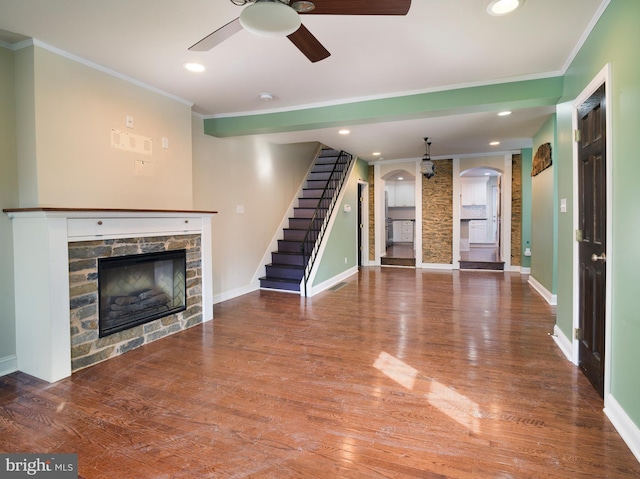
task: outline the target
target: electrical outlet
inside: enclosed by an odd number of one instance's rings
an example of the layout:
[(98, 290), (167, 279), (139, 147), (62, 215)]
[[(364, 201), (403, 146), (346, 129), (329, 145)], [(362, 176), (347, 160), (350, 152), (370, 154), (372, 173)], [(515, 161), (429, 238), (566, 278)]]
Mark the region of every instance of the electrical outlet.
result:
[(348, 261), (346, 256), (344, 259), (345, 264), (347, 264)]

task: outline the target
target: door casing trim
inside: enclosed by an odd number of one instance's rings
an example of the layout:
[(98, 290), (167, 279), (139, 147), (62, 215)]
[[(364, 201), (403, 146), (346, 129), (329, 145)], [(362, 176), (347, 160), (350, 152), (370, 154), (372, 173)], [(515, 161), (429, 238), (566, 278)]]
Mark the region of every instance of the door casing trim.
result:
[[(611, 88), (611, 64), (607, 63), (574, 101), (572, 109), (572, 128), (574, 132), (578, 129), (578, 109), (601, 85), (605, 84), (605, 96), (606, 108), (605, 112), (606, 126), (606, 143), (605, 147), (606, 157), (606, 187), (607, 191), (606, 204), (606, 255), (607, 259), (605, 270), (606, 277), (605, 300), (605, 342), (604, 393), (605, 401), (610, 392), (611, 376), (611, 312), (612, 280), (611, 267), (614, 257), (612, 245), (612, 221), (613, 217), (612, 206), (613, 165), (612, 144), (612, 106), (609, 100)], [(574, 330), (579, 327), (579, 296), (580, 292), (579, 269), (579, 244), (574, 238), (573, 245), (573, 326)], [(579, 224), (578, 171), (578, 146), (575, 138), (572, 143), (573, 153), (573, 231), (577, 231)], [(579, 341), (572, 337), (573, 364), (579, 364)]]

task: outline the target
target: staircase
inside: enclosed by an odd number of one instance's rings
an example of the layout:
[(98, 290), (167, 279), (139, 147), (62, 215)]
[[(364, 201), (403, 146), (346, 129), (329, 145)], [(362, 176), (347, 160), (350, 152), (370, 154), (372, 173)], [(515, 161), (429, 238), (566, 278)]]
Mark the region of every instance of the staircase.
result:
[(489, 270), (504, 271), (504, 261), (500, 260), (499, 246), (495, 245), (489, 246), (481, 246), (471, 247), (469, 251), (460, 252), (460, 257), (459, 266), (461, 270)]
[(328, 148), (323, 148), (306, 180), (306, 185), (298, 202), (298, 206), (294, 208), (294, 216), (289, 218), (288, 227), (283, 229), (283, 239), (278, 240), (278, 250), (271, 253), (272, 262), (266, 265), (266, 275), (259, 279), (261, 289), (271, 289), (300, 292), (300, 285), (305, 275), (305, 268), (309, 262), (313, 263), (318, 246), (326, 227), (326, 220), (330, 215), (347, 173), (352, 160), (351, 155)]

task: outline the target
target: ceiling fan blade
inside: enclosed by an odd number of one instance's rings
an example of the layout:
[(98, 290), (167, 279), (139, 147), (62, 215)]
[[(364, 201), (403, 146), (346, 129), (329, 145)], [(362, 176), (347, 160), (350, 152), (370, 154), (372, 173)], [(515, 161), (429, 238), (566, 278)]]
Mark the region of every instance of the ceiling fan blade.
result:
[(238, 17), (222, 27), (205, 37), (187, 49), (191, 51), (207, 51), (211, 49), (222, 42), (243, 29), (242, 25), (241, 25)]
[(289, 40), (312, 62), (316, 62), (325, 59), (331, 55), (328, 51), (304, 25), (301, 25), (300, 28), (288, 36)]
[[(318, 14), (341, 15), (406, 15), (411, 5), (411, 0), (314, 0), (312, 1), (315, 6), (314, 10), (307, 12), (300, 11), (301, 14)], [(290, 3), (295, 5), (295, 0)]]

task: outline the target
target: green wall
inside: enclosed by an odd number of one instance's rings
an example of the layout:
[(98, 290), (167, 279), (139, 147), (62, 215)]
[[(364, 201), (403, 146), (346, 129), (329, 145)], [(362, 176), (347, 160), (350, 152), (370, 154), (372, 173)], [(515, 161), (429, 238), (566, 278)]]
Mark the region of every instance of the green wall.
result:
[(574, 272), (572, 260), (575, 234), (573, 224), (574, 207), (573, 202), (573, 134), (572, 115), (573, 101), (560, 103), (556, 108), (557, 114), (557, 139), (556, 148), (558, 161), (556, 167), (558, 182), (558, 199), (566, 199), (567, 213), (559, 213), (558, 230), (558, 242), (557, 246), (558, 254), (557, 281), (557, 316), (556, 323), (558, 327), (567, 338), (573, 338), (573, 282)]
[(556, 164), (555, 140), (556, 120), (554, 115), (545, 123), (533, 139), (533, 155), (542, 144), (550, 143), (552, 152), (552, 165), (535, 176), (531, 178), (532, 200), (531, 210), (532, 232), (531, 247), (532, 251), (531, 262), (531, 276), (542, 285), (552, 294), (556, 294), (556, 260), (556, 252), (557, 236), (555, 210), (556, 201), (555, 176)]
[[(358, 158), (345, 186), (345, 194), (341, 203), (337, 206), (338, 210), (336, 218), (327, 240), (326, 247), (316, 274), (313, 284), (315, 286), (348, 270), (356, 267), (358, 263), (357, 226), (358, 192), (358, 183), (368, 181), (368, 163)], [(351, 212), (345, 212), (343, 207), (347, 204), (351, 206)]]
[[(612, 203), (612, 233), (608, 239), (612, 254), (608, 258), (611, 275), (608, 279), (611, 287), (611, 341), (610, 360), (611, 376), (610, 393), (634, 423), (640, 427), (640, 325), (640, 295), (638, 291), (638, 270), (640, 266), (640, 249), (637, 242), (640, 237), (640, 189), (637, 184), (640, 177), (640, 163), (637, 152), (640, 126), (640, 63), (637, 50), (640, 43), (640, 30), (637, 25), (640, 18), (640, 0), (612, 0), (566, 72), (563, 97), (568, 103), (573, 101), (607, 63), (611, 66), (611, 79), (607, 94), (607, 107), (610, 111), (612, 134), (608, 139), (613, 154), (607, 159), (611, 163), (613, 188), (609, 192)], [(559, 164), (564, 165), (557, 170), (559, 197), (573, 198), (573, 185), (571, 143), (571, 109), (564, 106), (564, 102), (558, 106)], [(558, 324), (569, 338), (567, 325), (571, 324), (572, 306), (572, 284), (564, 274), (558, 290), (564, 293), (558, 299)], [(571, 217), (568, 213), (559, 217), (559, 250), (566, 252), (572, 248), (573, 237)], [(560, 254), (558, 260), (558, 271), (570, 270), (572, 266), (572, 254)]]
[[(15, 115), (14, 64), (14, 56), (12, 51), (0, 47), (0, 123), (2, 127), (0, 131), (0, 209), (18, 207), (18, 180), (15, 136), (16, 132)], [(15, 345), (14, 292), (13, 281), (13, 254), (12, 225), (7, 215), (0, 213), (0, 302), (0, 332), (0, 375), (17, 367), (12, 362), (16, 352)]]
[(292, 111), (205, 119), (204, 124), (205, 133), (217, 137), (223, 137), (305, 130), (357, 124), (377, 123), (383, 121), (393, 121), (504, 109), (513, 110), (538, 106), (554, 106), (562, 93), (562, 77), (554, 77), (544, 79), (519, 81), (380, 99), (355, 102), (338, 105), (310, 108)]

